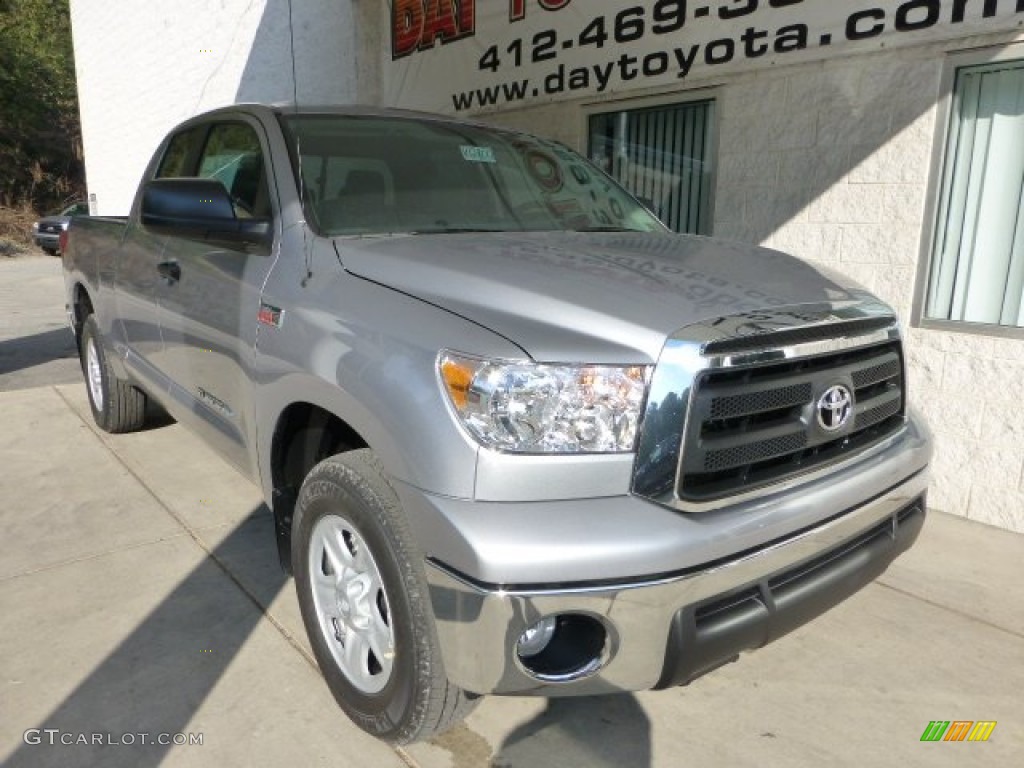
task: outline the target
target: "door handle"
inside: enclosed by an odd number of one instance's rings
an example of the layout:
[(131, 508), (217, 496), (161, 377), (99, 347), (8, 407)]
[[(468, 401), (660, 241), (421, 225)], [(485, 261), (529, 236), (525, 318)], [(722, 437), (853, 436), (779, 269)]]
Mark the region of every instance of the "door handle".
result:
[(170, 283), (176, 282), (180, 280), (181, 274), (180, 266), (177, 261), (163, 261), (157, 265), (157, 272)]

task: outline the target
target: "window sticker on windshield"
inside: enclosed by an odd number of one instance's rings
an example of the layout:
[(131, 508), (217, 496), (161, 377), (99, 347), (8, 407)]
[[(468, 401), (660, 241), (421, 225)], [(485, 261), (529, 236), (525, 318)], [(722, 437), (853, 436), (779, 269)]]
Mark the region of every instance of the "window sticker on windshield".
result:
[(493, 148), (488, 147), (464, 145), (460, 147), (462, 156), (467, 162), (486, 163), (492, 164), (497, 162)]

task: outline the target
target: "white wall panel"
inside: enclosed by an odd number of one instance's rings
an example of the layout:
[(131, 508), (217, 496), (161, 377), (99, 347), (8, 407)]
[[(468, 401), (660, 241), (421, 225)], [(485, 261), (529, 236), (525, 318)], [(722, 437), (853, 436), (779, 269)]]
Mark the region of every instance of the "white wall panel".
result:
[[(159, 141), (173, 125), (202, 111), (242, 101), (291, 102), (296, 90), (292, 75), (288, 0), (177, 0), (172, 3), (96, 0), (71, 0), (71, 11), (88, 186), (97, 201), (98, 215), (127, 215), (140, 177)], [(305, 103), (347, 103), (356, 99), (356, 47), (351, 0), (293, 0), (298, 100)]]

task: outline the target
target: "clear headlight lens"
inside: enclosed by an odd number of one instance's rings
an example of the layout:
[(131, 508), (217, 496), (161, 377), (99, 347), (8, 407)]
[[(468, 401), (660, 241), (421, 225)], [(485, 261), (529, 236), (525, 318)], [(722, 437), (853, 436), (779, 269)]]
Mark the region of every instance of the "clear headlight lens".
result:
[(444, 352), (439, 359), (441, 379), (452, 404), (463, 423), (482, 445), (500, 450), (524, 453), (613, 453), (634, 451), (649, 369), (643, 366), (614, 366), (598, 365), (572, 366), (481, 360)]

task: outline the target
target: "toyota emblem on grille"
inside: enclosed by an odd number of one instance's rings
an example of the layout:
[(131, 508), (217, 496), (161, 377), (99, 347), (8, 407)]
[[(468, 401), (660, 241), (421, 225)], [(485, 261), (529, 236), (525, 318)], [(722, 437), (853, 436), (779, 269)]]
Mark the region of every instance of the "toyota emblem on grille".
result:
[(853, 395), (847, 387), (838, 384), (829, 388), (818, 401), (817, 408), (817, 419), (820, 426), (827, 432), (835, 432), (843, 428), (849, 420), (853, 409)]

